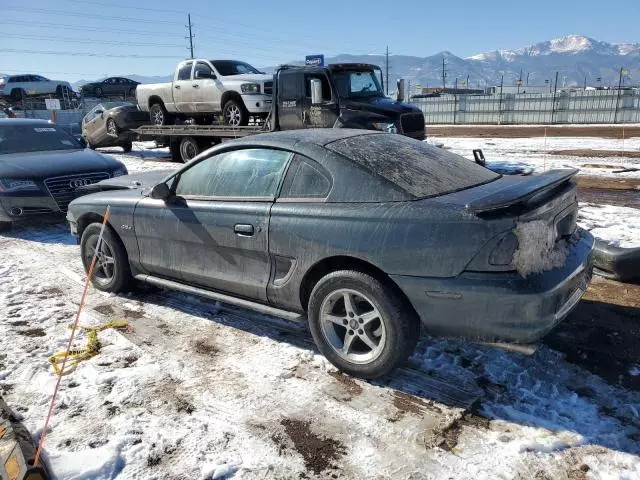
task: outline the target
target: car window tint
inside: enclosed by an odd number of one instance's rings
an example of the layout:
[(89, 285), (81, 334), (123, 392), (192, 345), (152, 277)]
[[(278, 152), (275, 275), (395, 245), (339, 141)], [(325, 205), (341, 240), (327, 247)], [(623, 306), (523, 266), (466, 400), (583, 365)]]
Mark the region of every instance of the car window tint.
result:
[(399, 134), (368, 134), (351, 137), (329, 143), (326, 148), (336, 152), (359, 164), (396, 185), (414, 197), (419, 198), (440, 195), (472, 187), (499, 178), (499, 175), (461, 156), (444, 149), (400, 135)]
[(287, 173), (282, 189), (281, 198), (325, 198), (331, 189), (332, 181), (329, 173), (321, 166), (312, 160), (300, 155), (296, 155), (292, 164)]
[(287, 162), (291, 154), (282, 150), (259, 149), (242, 149), (218, 154), (201, 161), (181, 174), (176, 189), (176, 195), (207, 197), (274, 197)]
[(288, 100), (293, 100), (298, 98), (298, 92), (299, 76), (294, 72), (285, 72), (280, 73), (279, 77), (280, 81), (280, 86), (279, 86), (281, 93), (283, 99)]
[(29, 123), (25, 124), (10, 124), (0, 125), (0, 154), (61, 150), (65, 150), (80, 149), (81, 147), (75, 138), (59, 128), (57, 125), (49, 123)]
[(191, 75), (191, 72), (192, 62), (188, 62), (179, 68), (178, 73), (177, 80), (189, 80)]
[(208, 75), (214, 74), (212, 70), (206, 63), (202, 62), (197, 62), (194, 69), (194, 79), (197, 78), (197, 73), (199, 72), (202, 74), (210, 74)]

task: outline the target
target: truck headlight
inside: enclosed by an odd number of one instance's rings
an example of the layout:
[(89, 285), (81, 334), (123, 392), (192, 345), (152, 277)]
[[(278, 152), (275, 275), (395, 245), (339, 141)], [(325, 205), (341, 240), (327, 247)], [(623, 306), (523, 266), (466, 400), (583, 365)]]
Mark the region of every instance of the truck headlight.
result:
[(242, 84), (241, 86), (241, 90), (243, 94), (253, 94), (260, 93), (260, 84), (249, 83), (247, 84)]
[(372, 124), (374, 129), (387, 132), (390, 133), (397, 133), (397, 129), (394, 123), (382, 122), (378, 123), (374, 123)]
[(6, 178), (0, 178), (0, 192), (13, 192), (18, 191), (39, 190), (39, 188), (35, 182), (31, 180), (25, 180)]

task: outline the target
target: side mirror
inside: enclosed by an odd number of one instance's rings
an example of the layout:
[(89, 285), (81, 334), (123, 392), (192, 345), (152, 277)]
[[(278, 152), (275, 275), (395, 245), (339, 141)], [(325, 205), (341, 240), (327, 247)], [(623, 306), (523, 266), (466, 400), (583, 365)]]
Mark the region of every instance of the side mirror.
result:
[(206, 72), (199, 71), (195, 71), (195, 79), (210, 79), (214, 80), (217, 78), (215, 74)]
[(323, 103), (322, 100), (323, 99), (322, 92), (322, 83), (320, 79), (310, 79), (311, 101), (312, 105), (318, 105)]
[(399, 79), (397, 82), (397, 93), (396, 100), (399, 102), (403, 102), (405, 97), (405, 83), (404, 79)]
[(150, 193), (151, 198), (162, 200), (165, 200), (170, 197), (171, 193), (170, 189), (166, 183), (161, 183), (154, 186)]

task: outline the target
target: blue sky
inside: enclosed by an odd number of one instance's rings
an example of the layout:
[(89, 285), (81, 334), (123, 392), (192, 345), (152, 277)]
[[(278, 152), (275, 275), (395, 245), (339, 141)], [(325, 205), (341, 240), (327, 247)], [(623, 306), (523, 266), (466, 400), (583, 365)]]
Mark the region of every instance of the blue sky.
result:
[(177, 61), (188, 56), (186, 34), (187, 13), (191, 12), (195, 36), (195, 56), (243, 59), (259, 67), (303, 59), (305, 54), (383, 53), (387, 44), (393, 54), (429, 56), (445, 49), (463, 57), (489, 50), (519, 47), (571, 33), (579, 34), (610, 42), (640, 42), (640, 0), (621, 0), (608, 4), (596, 0), (570, 1), (481, 1), (434, 2), (409, 0), (394, 3), (389, 1), (307, 0), (234, 1), (184, 0), (177, 2), (161, 2), (156, 0), (2, 0), (0, 20), (0, 73), (35, 72), (72, 81), (123, 74), (165, 75), (172, 71)]

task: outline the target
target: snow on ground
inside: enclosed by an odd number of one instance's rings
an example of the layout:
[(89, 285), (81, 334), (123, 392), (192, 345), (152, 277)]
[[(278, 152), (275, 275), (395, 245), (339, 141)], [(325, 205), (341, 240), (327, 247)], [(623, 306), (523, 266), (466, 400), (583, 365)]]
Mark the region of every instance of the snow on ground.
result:
[(610, 176), (618, 178), (631, 177), (640, 177), (640, 171), (620, 173), (613, 173), (614, 170), (626, 168), (640, 168), (640, 158), (622, 158), (618, 156), (600, 158), (596, 157), (581, 157), (565, 155), (548, 155), (548, 151), (582, 149), (616, 151), (620, 150), (636, 152), (640, 151), (640, 137), (623, 140), (592, 137), (546, 137), (518, 138), (488, 138), (444, 137), (433, 140), (444, 143), (445, 148), (473, 160), (472, 149), (482, 149), (488, 166), (506, 167), (511, 166), (528, 167), (533, 168), (535, 172), (556, 168), (578, 168), (581, 174), (601, 176)]
[(640, 247), (640, 209), (608, 205), (602, 205), (590, 203), (580, 203), (579, 208), (578, 225), (591, 232), (595, 237), (600, 238), (613, 245), (625, 248)]
[[(101, 332), (101, 355), (82, 363), (74, 373), (64, 378), (45, 447), (46, 458), (58, 479), (329, 478), (495, 479), (530, 478), (640, 478), (640, 391), (605, 381), (545, 345), (530, 357), (454, 340), (422, 338), (408, 367), (372, 384), (339, 375), (316, 351), (304, 323), (288, 322), (186, 295), (143, 286), (130, 294), (115, 297), (91, 289), (81, 323), (89, 326), (110, 319), (128, 319), (132, 332)], [(41, 431), (55, 378), (46, 358), (65, 347), (84, 277), (77, 245), (64, 224), (20, 227), (0, 237), (0, 334), (0, 394), (37, 439)], [(125, 162), (131, 172), (175, 165), (165, 161), (166, 151), (140, 150), (148, 145), (137, 144), (134, 154), (112, 154)], [(81, 347), (85, 339), (82, 334), (76, 344)]]

